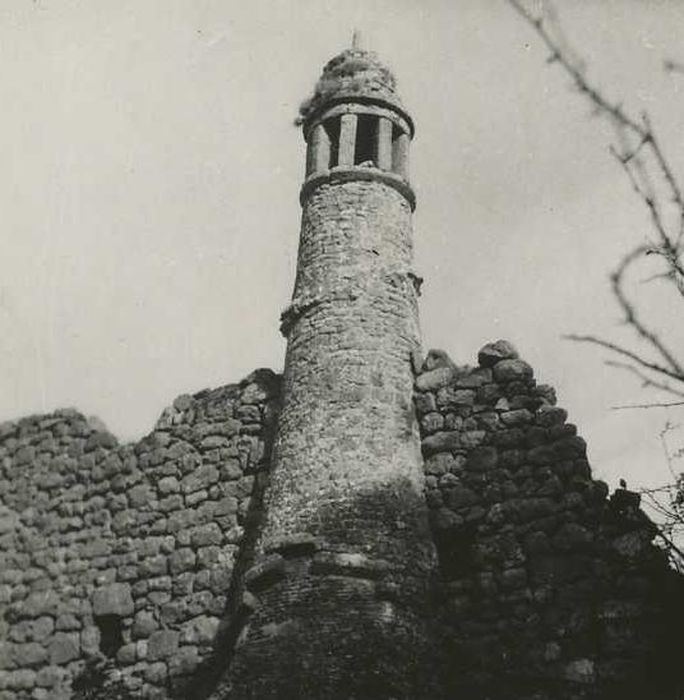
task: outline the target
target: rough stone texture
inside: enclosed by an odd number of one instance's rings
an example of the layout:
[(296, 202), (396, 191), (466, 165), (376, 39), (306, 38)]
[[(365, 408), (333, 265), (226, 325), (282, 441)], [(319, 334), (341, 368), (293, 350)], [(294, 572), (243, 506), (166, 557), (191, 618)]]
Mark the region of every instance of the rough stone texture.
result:
[[(606, 485), (591, 478), (584, 445), (548, 385), (537, 385), (527, 364), (510, 355), (476, 368), (458, 367), (442, 353), (431, 352), (412, 395), (421, 428), (427, 503), (441, 571), (434, 602), (425, 586), (397, 572), (400, 541), (408, 549), (404, 564), (413, 564), (413, 531), (399, 530), (388, 547), (384, 523), (372, 524), (366, 511), (345, 520), (342, 534), (289, 532), (277, 512), (281, 530), (259, 541), (260, 558), (254, 563), (280, 381), (273, 373), (259, 371), (240, 384), (177, 399), (151, 434), (135, 445), (120, 446), (73, 410), (0, 425), (1, 502), (0, 567), (0, 699), (73, 698), (85, 689), (119, 687), (137, 698), (207, 698), (223, 677), (237, 641), (257, 631), (261, 656), (252, 657), (256, 697), (276, 696), (287, 673), (279, 661), (293, 658), (337, 669), (328, 654), (348, 654), (359, 670), (366, 658), (378, 672), (373, 698), (401, 697), (403, 685), (393, 659), (399, 658), (422, 683), (413, 698), (491, 700), (679, 699), (682, 689), (677, 674), (678, 634), (684, 617), (682, 584), (653, 543), (654, 529), (639, 510), (639, 495), (620, 489), (608, 498)], [(417, 666), (395, 652), (397, 640), (422, 648), (431, 634), (433, 655)], [(107, 623), (119, 620), (121, 637), (115, 647), (107, 646)], [(353, 697), (347, 678), (331, 675), (339, 697)], [(107, 653), (105, 686), (88, 670)], [(384, 664), (378, 633), (388, 633), (389, 648)], [(221, 447), (208, 447), (211, 436), (227, 438)], [(323, 697), (304, 688), (298, 697)], [(406, 615), (407, 601), (420, 615)]]
[[(215, 652), (226, 644), (218, 635), (220, 626), (228, 631), (237, 606), (231, 607), (229, 597), (243, 564), (238, 551), (249, 552), (244, 534), (258, 518), (260, 495), (263, 488), (280, 379), (268, 370), (258, 370), (240, 384), (177, 399), (164, 413), (153, 432), (136, 444), (119, 446), (114, 438), (71, 409), (0, 425), (0, 698), (70, 698), (87, 672), (86, 664), (108, 654), (122, 685), (136, 697), (167, 697), (175, 689), (180, 692), (195, 675), (203, 675)], [(119, 626), (120, 639), (108, 641), (110, 626)]]
[(501, 341), (485, 346), (479, 354), (480, 367), (452, 367), (449, 381), (427, 361), (416, 383), (415, 403), (420, 423), (432, 528), (439, 555), (442, 578), (441, 609), (446, 697), (533, 700), (679, 697), (676, 660), (677, 631), (683, 620), (684, 589), (680, 578), (669, 569), (664, 552), (652, 545), (655, 529), (639, 509), (639, 495), (619, 489), (609, 500), (607, 485), (591, 478), (585, 444), (563, 410), (555, 406), (555, 393), (550, 387), (536, 384), (531, 367), (519, 358), (511, 344)]
[[(412, 400), (414, 378), (411, 359), (419, 349), (416, 294), (412, 278), (411, 206), (401, 194), (380, 182), (352, 181), (318, 186), (304, 204), (297, 274), (292, 304), (285, 315), (288, 344), (283, 383), (283, 402), (273, 454), (273, 471), (266, 497), (266, 519), (257, 548), (259, 556), (246, 584), (260, 601), (236, 653), (229, 676), (216, 697), (253, 698), (366, 696), (412, 698), (424, 687), (417, 665), (426, 646), (425, 611), (434, 553), (428, 529), (418, 431)], [(301, 547), (308, 537), (311, 544), (308, 552)]]
[(303, 122), (323, 107), (337, 101), (355, 102), (359, 97), (371, 98), (385, 102), (398, 108), (404, 109), (396, 89), (396, 81), (390, 70), (380, 61), (375, 53), (358, 49), (348, 49), (336, 56), (325, 65), (322, 75), (315, 87), (313, 95), (300, 106), (299, 122)]

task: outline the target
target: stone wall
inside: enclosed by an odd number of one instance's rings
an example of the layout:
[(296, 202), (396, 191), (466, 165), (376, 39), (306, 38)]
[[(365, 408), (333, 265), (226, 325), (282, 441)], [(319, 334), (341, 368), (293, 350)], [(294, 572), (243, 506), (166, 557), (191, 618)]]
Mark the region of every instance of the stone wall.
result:
[(79, 691), (83, 697), (99, 697), (105, 686), (117, 685), (134, 697), (167, 697), (173, 688), (184, 696), (184, 688), (220, 665), (214, 655), (226, 662), (225, 651), (231, 644), (231, 625), (240, 615), (237, 605), (240, 573), (250, 561), (249, 523), (258, 520), (280, 379), (263, 369), (237, 385), (180, 397), (163, 414), (152, 433), (134, 445), (118, 445), (114, 437), (75, 411), (65, 410), (0, 425), (0, 698), (69, 698)]
[(592, 479), (584, 442), (557, 403), (552, 387), (536, 384), (531, 367), (519, 358), (511, 345), (501, 341), (482, 348), (478, 367), (456, 367), (442, 351), (431, 351), (416, 382), (415, 402), (420, 422), (432, 527), (439, 554), (442, 579), (441, 612), (449, 692), (447, 697), (532, 699), (587, 698), (674, 698), (677, 630), (681, 629), (683, 593), (680, 578), (669, 569), (664, 553), (651, 544), (656, 531), (639, 509), (639, 495), (620, 489), (609, 499), (606, 483)]
[[(326, 550), (319, 539), (285, 538), (264, 567), (254, 566), (274, 423), (279, 404), (280, 378), (263, 369), (236, 385), (179, 398), (162, 416), (153, 432), (135, 445), (120, 445), (102, 426), (69, 409), (0, 425), (0, 700), (102, 698), (109, 689), (115, 698), (207, 698), (222, 682), (234, 648), (271, 575), (335, 583), (327, 603), (311, 608), (312, 624), (335, 625), (344, 609), (353, 618), (358, 600), (376, 606), (389, 620), (410, 591), (375, 559)], [(420, 424), (432, 531), (441, 566), (435, 600), (425, 600), (424, 615), (436, 610), (432, 661), (412, 670), (424, 677), (425, 699), (463, 697), (472, 700), (571, 700), (645, 698), (677, 700), (684, 690), (678, 677), (678, 634), (684, 621), (682, 580), (668, 568), (664, 553), (653, 545), (655, 530), (640, 512), (638, 495), (620, 488), (609, 497), (606, 485), (592, 478), (584, 445), (548, 386), (535, 384), (531, 369), (506, 342), (483, 347), (477, 368), (457, 367), (442, 353), (432, 350), (416, 380), (415, 405)], [(289, 626), (269, 627), (273, 637), (287, 645)], [(362, 635), (352, 641), (373, 660), (376, 652)], [(259, 663), (264, 679), (273, 674)], [(348, 598), (339, 599), (341, 581)]]

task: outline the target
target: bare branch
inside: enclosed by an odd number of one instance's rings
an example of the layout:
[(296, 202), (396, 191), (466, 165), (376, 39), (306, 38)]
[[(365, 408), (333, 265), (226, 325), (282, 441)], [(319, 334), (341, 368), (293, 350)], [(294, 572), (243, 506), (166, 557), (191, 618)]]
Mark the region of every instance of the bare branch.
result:
[(631, 351), (616, 344), (591, 335), (586, 335), (570, 334), (562, 337), (578, 342), (582, 342), (591, 343), (612, 351), (620, 355), (628, 357), (643, 367), (667, 376), (678, 381), (684, 381), (684, 380), (678, 373), (671, 370), (664, 366), (648, 361)]
[[(643, 313), (627, 291), (635, 281), (630, 273), (637, 262), (651, 258), (661, 265), (649, 272), (648, 280), (661, 279), (673, 285), (680, 299), (684, 299), (684, 199), (681, 186), (668, 161), (647, 114), (633, 116), (619, 102), (613, 103), (587, 78), (585, 66), (570, 47), (564, 36), (553, 5), (547, 1), (545, 14), (537, 16), (528, 9), (523, 0), (508, 0), (510, 4), (535, 32), (549, 51), (548, 63), (558, 64), (571, 80), (574, 88), (589, 101), (595, 113), (607, 117), (615, 132), (616, 145), (609, 148), (647, 212), (652, 232), (646, 242), (628, 251), (610, 277), (612, 292), (623, 314), (626, 325), (646, 347), (644, 352), (592, 335), (568, 335), (568, 339), (595, 345), (609, 351), (618, 358), (605, 363), (628, 372), (640, 380), (644, 388), (665, 392), (679, 400), (629, 404), (612, 407), (616, 410), (684, 407), (684, 361), (680, 361), (681, 354), (673, 352), (659, 328), (651, 325), (653, 319)], [(684, 474), (676, 477), (674, 461), (684, 457), (684, 449), (670, 451), (667, 436), (674, 426), (669, 421), (659, 436), (673, 482), (663, 487), (642, 491), (644, 502), (663, 522), (656, 529), (674, 566), (681, 571), (684, 566), (684, 553), (674, 543), (673, 538), (684, 526)], [(668, 59), (664, 64), (665, 71), (684, 74), (684, 65)]]
[(644, 388), (651, 388), (669, 393), (670, 394), (684, 398), (684, 391), (678, 389), (664, 381), (657, 380), (648, 376), (643, 372), (633, 365), (623, 362), (608, 360), (604, 363), (608, 366), (615, 367), (630, 372), (640, 379)]
[[(613, 104), (586, 78), (584, 66), (569, 48), (561, 33), (553, 6), (549, 4), (546, 16), (535, 16), (526, 8), (521, 0), (508, 0), (512, 7), (535, 31), (550, 52), (550, 62), (558, 63), (572, 80), (574, 87), (590, 101), (598, 113), (607, 116), (615, 126), (622, 148), (613, 150), (627, 173), (636, 192), (647, 208), (658, 236), (660, 252), (672, 272), (670, 278), (684, 298), (684, 270), (681, 260), (684, 235), (684, 200), (681, 187), (670, 165), (665, 156), (647, 115), (636, 118), (629, 115), (620, 104)], [(669, 193), (669, 204), (677, 208), (678, 222), (676, 235), (670, 234), (664, 220), (662, 210), (648, 176), (648, 171), (641, 159), (636, 157), (642, 149), (647, 152)], [(627, 133), (636, 141), (636, 146), (628, 147)], [(679, 65), (671, 61), (666, 63), (666, 69), (673, 70)], [(553, 25), (553, 35), (547, 25)]]
[(651, 330), (640, 320), (635, 307), (628, 299), (623, 288), (623, 280), (628, 267), (641, 257), (649, 254), (650, 249), (646, 246), (639, 246), (625, 256), (611, 277), (611, 282), (614, 294), (625, 315), (625, 321), (634, 329), (637, 334), (656, 350), (665, 361), (672, 373), (666, 372), (666, 374), (684, 382), (684, 368), (674, 356), (661, 339), (658, 333)]
[(680, 401), (676, 402), (665, 402), (659, 403), (637, 404), (616, 405), (611, 407), (612, 410), (639, 409), (659, 408), (679, 406), (684, 406), (684, 401)]

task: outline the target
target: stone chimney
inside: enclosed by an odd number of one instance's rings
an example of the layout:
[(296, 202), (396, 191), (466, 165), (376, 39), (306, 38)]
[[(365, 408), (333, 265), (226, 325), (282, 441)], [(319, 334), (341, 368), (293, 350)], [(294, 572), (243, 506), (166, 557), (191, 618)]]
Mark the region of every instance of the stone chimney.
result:
[(394, 76), (372, 53), (352, 47), (327, 63), (312, 98), (302, 107), (301, 121), (307, 146), (306, 173), (300, 197), (303, 210), (295, 287), (291, 303), (283, 314), (281, 328), (287, 340), (282, 406), (274, 446), (272, 479), (265, 498), (266, 519), (257, 542), (255, 564), (246, 574), (245, 583), (254, 611), (239, 640), (222, 698), (413, 698), (426, 696), (419, 670), (427, 644), (425, 609), (435, 556), (427, 522), (418, 428), (413, 407), (414, 361), (420, 353), (416, 276), (412, 271), (412, 211), (416, 203), (408, 177), (408, 153), (414, 127), (397, 94)]

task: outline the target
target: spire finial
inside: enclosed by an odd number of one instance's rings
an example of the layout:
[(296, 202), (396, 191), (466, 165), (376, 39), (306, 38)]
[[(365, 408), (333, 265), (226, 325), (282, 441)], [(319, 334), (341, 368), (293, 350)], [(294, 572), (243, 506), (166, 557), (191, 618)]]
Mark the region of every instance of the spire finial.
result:
[(352, 50), (361, 50), (361, 35), (360, 31), (355, 27), (353, 31), (352, 42)]

